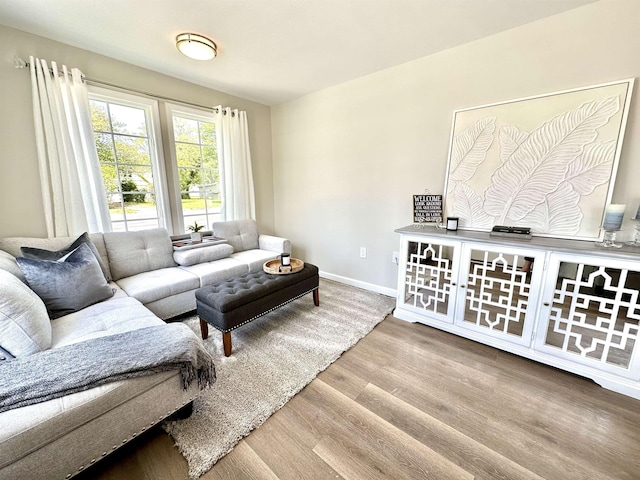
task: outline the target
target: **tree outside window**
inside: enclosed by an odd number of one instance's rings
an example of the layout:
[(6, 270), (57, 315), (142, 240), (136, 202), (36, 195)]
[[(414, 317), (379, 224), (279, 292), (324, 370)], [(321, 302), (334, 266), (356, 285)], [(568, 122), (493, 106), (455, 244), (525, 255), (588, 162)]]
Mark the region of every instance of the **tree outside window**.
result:
[(90, 103), (91, 116), (102, 175), (106, 191), (113, 231), (127, 231), (158, 227), (160, 223), (156, 200), (150, 140), (150, 126), (145, 108), (121, 104), (114, 102), (91, 98)]
[(172, 116), (175, 154), (180, 192), (184, 228), (196, 222), (211, 228), (212, 223), (221, 219), (220, 177), (219, 172), (215, 133), (215, 125), (210, 117), (174, 112)]

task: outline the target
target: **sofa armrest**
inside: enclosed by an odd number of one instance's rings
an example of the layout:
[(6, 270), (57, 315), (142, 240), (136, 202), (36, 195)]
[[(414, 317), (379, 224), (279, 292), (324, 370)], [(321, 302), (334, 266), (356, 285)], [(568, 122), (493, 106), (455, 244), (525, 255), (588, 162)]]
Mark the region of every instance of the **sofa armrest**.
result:
[(291, 242), (287, 239), (280, 237), (273, 236), (267, 235), (259, 235), (259, 248), (262, 250), (266, 250), (281, 253), (291, 253)]

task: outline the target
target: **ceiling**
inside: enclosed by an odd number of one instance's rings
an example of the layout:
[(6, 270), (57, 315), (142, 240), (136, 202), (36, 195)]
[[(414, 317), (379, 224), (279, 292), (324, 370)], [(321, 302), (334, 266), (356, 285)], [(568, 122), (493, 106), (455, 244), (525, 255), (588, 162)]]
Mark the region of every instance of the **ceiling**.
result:
[[(595, 0), (99, 0), (0, 0), (0, 23), (227, 93), (269, 105), (273, 105), (362, 76), (575, 8)], [(214, 40), (218, 46), (218, 58), (207, 62), (195, 61), (182, 56), (175, 47), (175, 35), (184, 32), (200, 33)]]

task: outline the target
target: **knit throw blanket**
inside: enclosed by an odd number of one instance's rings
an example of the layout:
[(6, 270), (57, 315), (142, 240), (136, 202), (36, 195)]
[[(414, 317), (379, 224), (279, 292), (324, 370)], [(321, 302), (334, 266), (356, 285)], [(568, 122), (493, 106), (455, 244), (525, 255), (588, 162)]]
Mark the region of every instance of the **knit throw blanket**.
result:
[(40, 352), (36, 354), (0, 363), (0, 412), (53, 399), (115, 381), (176, 369), (180, 370), (185, 390), (196, 379), (201, 389), (211, 386), (216, 378), (213, 360), (197, 336), (183, 323), (171, 323), (88, 340), (63, 347)]

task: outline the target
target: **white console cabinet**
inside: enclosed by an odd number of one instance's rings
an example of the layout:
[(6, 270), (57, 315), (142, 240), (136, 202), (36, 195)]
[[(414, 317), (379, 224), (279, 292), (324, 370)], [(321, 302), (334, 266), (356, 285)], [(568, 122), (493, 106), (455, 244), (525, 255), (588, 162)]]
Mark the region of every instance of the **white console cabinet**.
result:
[[(487, 233), (466, 231), (451, 232), (428, 226), (420, 228), (409, 226), (395, 231), (401, 235), (398, 294), (394, 316), (407, 321), (422, 323), (590, 378), (606, 388), (640, 399), (640, 303), (638, 297), (640, 286), (640, 249), (632, 247), (617, 249), (598, 248), (591, 242), (536, 237), (526, 240), (491, 236)], [(533, 260), (531, 272), (521, 271), (526, 257)]]

